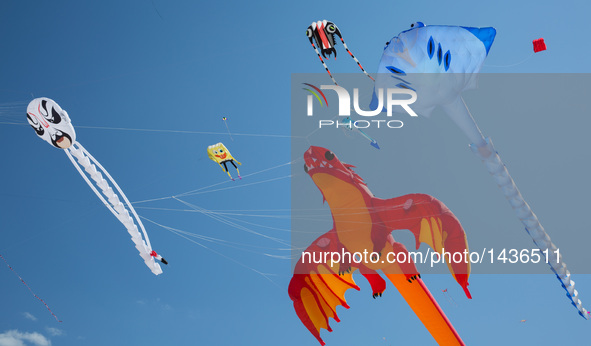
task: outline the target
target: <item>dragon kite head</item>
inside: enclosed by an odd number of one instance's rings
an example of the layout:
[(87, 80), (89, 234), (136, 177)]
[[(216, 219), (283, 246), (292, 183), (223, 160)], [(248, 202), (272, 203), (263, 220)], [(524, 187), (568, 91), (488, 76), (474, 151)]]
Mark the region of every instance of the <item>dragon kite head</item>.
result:
[(332, 22), (325, 20), (322, 21), (313, 22), (307, 29), (306, 33), (309, 39), (311, 44), (314, 45), (314, 40), (316, 43), (316, 45), (320, 50), (325, 59), (327, 54), (330, 56), (333, 52), (336, 59), (337, 52), (335, 48), (335, 34), (342, 38), (341, 33), (337, 26)]
[(60, 107), (56, 102), (48, 98), (43, 97), (32, 100), (27, 107), (27, 120), (39, 137), (57, 148), (66, 149), (70, 147), (76, 140), (76, 135), (67, 112)]
[(305, 172), (312, 178), (319, 189), (324, 193), (326, 185), (335, 179), (360, 187), (366, 188), (363, 179), (353, 170), (354, 166), (340, 161), (334, 153), (326, 148), (315, 146), (311, 146), (304, 154), (304, 159), (305, 163), (304, 168)]

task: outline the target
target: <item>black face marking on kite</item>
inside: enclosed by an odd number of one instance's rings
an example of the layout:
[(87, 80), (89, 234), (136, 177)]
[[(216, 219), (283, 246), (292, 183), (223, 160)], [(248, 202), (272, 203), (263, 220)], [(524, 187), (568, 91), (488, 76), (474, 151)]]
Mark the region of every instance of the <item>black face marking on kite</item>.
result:
[(59, 124), (61, 121), (61, 116), (57, 112), (54, 107), (51, 107), (51, 111), (50, 113), (47, 109), (47, 102), (46, 100), (42, 100), (41, 105), (41, 115), (49, 122), (53, 124)]
[(335, 46), (335, 34), (339, 36), (342, 39), (341, 33), (337, 26), (332, 22), (326, 20), (322, 20), (324, 21), (313, 22), (307, 29), (306, 33), (311, 43), (320, 50), (322, 55), (326, 60), (326, 53), (329, 57), (333, 53), (336, 59), (337, 53)]
[(37, 121), (36, 117), (31, 117), (27, 112), (27, 118), (31, 127), (36, 131), (37, 135), (41, 137), (44, 133), (45, 132), (43, 128), (39, 122)]
[(56, 148), (65, 149), (69, 148), (75, 142), (75, 131), (69, 119), (67, 112), (62, 109), (55, 101), (47, 98), (38, 98), (31, 101), (27, 108), (27, 119), (30, 125), (39, 137)]

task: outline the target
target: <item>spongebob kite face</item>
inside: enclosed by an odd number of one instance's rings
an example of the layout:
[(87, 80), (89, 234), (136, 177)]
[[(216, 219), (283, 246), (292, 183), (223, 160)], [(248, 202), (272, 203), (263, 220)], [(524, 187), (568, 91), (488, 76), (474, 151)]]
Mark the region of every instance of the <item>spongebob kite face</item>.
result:
[(66, 149), (72, 145), (76, 138), (74, 129), (66, 112), (54, 101), (48, 98), (36, 98), (30, 102), (27, 108), (27, 120), (36, 132), (39, 137), (57, 148)]
[(221, 143), (217, 143), (217, 144), (209, 146), (207, 150), (209, 158), (214, 161), (218, 163), (220, 163), (224, 161), (232, 160), (234, 159), (226, 147)]

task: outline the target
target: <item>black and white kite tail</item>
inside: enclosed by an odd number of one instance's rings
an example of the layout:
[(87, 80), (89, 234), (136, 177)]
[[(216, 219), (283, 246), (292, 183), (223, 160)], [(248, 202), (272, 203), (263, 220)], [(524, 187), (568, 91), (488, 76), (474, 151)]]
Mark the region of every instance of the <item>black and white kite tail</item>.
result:
[(321, 62), (324, 67), (335, 85), (339, 85), (338, 84), (332, 75), (324, 61), (320, 53), (314, 44), (315, 43), (311, 43)]
[(355, 61), (359, 67), (365, 74), (367, 76), (373, 81), (375, 81), (375, 79), (369, 75), (366, 71), (362, 66), (358, 60), (352, 53), (348, 48), (343, 38), (341, 37), (340, 36), (341, 41), (343, 44), (343, 46), (350, 55)]

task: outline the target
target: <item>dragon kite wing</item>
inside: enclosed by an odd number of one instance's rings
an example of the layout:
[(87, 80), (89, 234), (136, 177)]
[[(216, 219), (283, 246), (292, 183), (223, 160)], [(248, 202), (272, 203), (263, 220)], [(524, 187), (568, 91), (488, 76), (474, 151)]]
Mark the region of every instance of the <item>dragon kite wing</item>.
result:
[[(463, 253), (468, 250), (468, 244), (465, 232), (456, 216), (440, 201), (430, 195), (422, 194), (411, 194), (389, 199), (373, 198), (372, 203), (380, 218), (388, 231), (407, 229), (411, 231), (415, 237), (416, 249), (420, 248), (420, 243), (426, 243), (435, 251), (442, 255), (444, 250), (447, 253)], [(467, 297), (472, 298), (468, 288), (468, 280), (470, 272), (470, 261), (457, 262), (445, 259), (451, 273), (463, 289)]]
[[(155, 257), (163, 263), (167, 262), (152, 249), (147, 233), (139, 217), (123, 192), (111, 176), (104, 168), (82, 145), (76, 141), (76, 134), (68, 115), (55, 101), (45, 97), (32, 100), (27, 107), (27, 120), (40, 138), (57, 148), (64, 149), (68, 157), (79, 173), (102, 202), (125, 227), (146, 265), (156, 275), (161, 274), (162, 270), (159, 264), (155, 262)], [(124, 202), (119, 199), (120, 195)], [(115, 187), (115, 192), (111, 186)]]
[(345, 299), (345, 292), (351, 288), (359, 290), (352, 277), (353, 271), (339, 275), (339, 263), (326, 262), (318, 263), (313, 263), (312, 259), (322, 257), (324, 253), (338, 251), (338, 241), (335, 231), (331, 230), (314, 241), (304, 252), (312, 257), (307, 259), (304, 255), (297, 264), (288, 289), (289, 296), (293, 300), (296, 313), (308, 330), (314, 335), (321, 345), (326, 345), (320, 336), (320, 329), (332, 330), (329, 324), (329, 318), (340, 321), (336, 313), (336, 307), (340, 305), (348, 309), (349, 307)]

